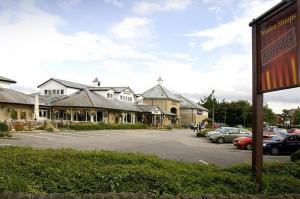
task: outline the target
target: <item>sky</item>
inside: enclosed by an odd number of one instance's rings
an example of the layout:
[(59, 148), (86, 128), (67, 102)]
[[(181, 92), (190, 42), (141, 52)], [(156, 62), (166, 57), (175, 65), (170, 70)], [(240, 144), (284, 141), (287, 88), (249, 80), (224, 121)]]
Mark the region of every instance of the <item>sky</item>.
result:
[[(165, 87), (174, 92), (179, 93), (191, 98), (197, 102), (215, 90), (215, 96), (220, 100), (251, 100), (251, 66), (251, 29), (248, 25), (250, 21), (281, 1), (279, 0), (134, 0), (7, 0), (0, 0), (0, 75), (18, 81), (13, 88), (28, 93), (37, 90), (37, 86), (52, 77), (85, 84), (90, 84), (97, 76), (103, 86), (128, 86), (133, 89), (135, 93), (139, 94), (156, 85), (156, 80), (161, 76)], [(275, 112), (280, 113), (283, 108), (297, 108), (300, 100), (299, 88), (265, 94), (265, 101)]]

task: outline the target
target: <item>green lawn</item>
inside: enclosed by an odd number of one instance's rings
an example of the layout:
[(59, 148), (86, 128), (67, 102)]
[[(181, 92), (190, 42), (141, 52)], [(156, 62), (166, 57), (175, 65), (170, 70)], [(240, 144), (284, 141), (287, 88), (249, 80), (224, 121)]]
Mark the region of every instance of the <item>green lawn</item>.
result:
[[(20, 147), (2, 147), (0, 150), (0, 191), (6, 190), (6, 191), (38, 193), (57, 193), (68, 192), (77, 194), (82, 193), (110, 192), (114, 191), (119, 192), (151, 192), (158, 195), (163, 193), (197, 195), (209, 193), (215, 194), (220, 193), (224, 194), (229, 193), (240, 193), (255, 194), (255, 185), (251, 180), (250, 165), (240, 165), (224, 169), (214, 166), (207, 166), (200, 164), (185, 163), (159, 159), (159, 157), (140, 154), (111, 152), (103, 151), (80, 151), (68, 149), (53, 150), (55, 149), (42, 150)], [(264, 194), (269, 195), (274, 195), (286, 193), (300, 193), (300, 162), (289, 162), (285, 163), (275, 163), (264, 165)]]

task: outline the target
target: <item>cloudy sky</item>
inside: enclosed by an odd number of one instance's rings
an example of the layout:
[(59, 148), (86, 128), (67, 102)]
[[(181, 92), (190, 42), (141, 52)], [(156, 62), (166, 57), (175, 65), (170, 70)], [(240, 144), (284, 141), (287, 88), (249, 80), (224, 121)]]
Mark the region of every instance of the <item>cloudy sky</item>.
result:
[[(248, 25), (251, 20), (276, 4), (281, 0), (138, 0), (36, 0), (0, 0), (0, 75), (17, 80), (16, 90), (33, 91), (41, 83), (52, 77), (88, 84), (96, 77), (100, 79), (103, 86), (129, 86), (137, 93), (141, 93), (155, 85), (159, 75), (163, 78), (165, 87), (192, 98), (197, 101), (210, 93), (214, 88), (216, 95), (219, 99), (233, 100), (242, 99), (251, 100), (251, 30)], [(283, 108), (297, 107), (300, 101), (299, 89), (289, 90), (266, 94), (266, 101), (277, 113)]]

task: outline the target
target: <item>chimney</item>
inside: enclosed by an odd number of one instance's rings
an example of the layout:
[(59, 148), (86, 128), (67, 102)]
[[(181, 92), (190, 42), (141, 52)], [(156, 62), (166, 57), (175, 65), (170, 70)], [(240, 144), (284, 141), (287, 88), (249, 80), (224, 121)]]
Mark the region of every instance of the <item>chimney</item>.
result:
[(101, 82), (99, 81), (97, 77), (92, 81), (92, 86), (96, 87), (100, 87)]

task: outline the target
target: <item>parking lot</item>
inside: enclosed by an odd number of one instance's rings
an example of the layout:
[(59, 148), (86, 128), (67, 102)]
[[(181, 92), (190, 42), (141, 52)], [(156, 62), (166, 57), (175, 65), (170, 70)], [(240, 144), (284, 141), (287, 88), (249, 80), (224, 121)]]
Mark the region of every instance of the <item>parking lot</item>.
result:
[[(193, 131), (187, 129), (185, 130), (173, 130), (169, 131), (147, 130), (106, 130), (96, 131), (74, 132), (36, 132), (32, 133), (24, 132), (13, 133), (13, 139), (0, 139), (0, 146), (29, 146), (39, 148), (71, 148), (83, 150), (111, 150), (127, 152), (138, 152), (150, 154), (155, 154), (162, 158), (193, 162), (199, 162), (203, 164), (216, 164), (222, 166), (227, 166), (244, 162), (251, 162), (251, 152), (234, 148), (232, 144), (215, 144), (210, 142), (203, 138), (197, 138)], [(282, 161), (289, 160), (289, 156), (264, 156), (264, 161)]]

